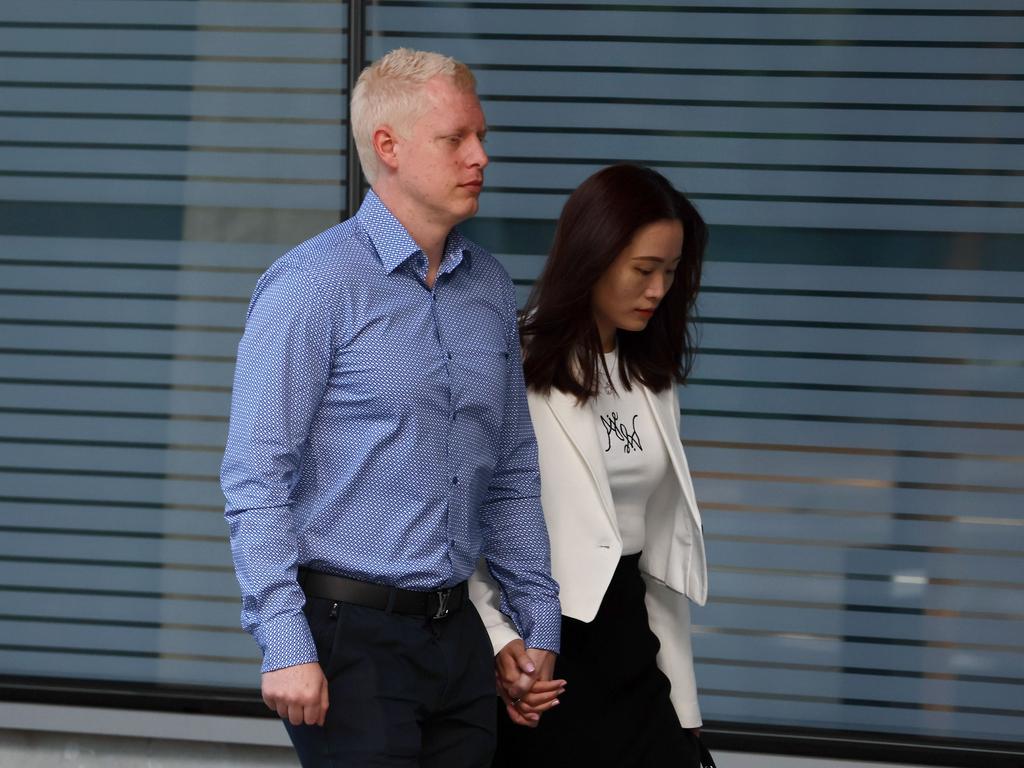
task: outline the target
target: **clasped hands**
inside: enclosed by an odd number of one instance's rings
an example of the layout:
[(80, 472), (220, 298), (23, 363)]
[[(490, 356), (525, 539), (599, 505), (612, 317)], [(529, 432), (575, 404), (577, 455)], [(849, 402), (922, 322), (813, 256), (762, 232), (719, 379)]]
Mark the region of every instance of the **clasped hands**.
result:
[(556, 654), (550, 651), (531, 648), (527, 649), (520, 638), (506, 644), (495, 657), (495, 675), (497, 692), (504, 702), (509, 718), (516, 724), (528, 727), (537, 727), (542, 713), (559, 704), (559, 697), (565, 690), (566, 680), (552, 680), (555, 664)]

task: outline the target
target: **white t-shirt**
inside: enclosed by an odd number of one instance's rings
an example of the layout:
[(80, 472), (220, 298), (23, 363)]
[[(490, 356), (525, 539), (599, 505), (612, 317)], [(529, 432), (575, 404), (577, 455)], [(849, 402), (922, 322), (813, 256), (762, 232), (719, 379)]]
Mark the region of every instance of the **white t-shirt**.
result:
[(626, 390), (619, 379), (617, 351), (604, 354), (605, 360), (615, 386), (614, 391), (603, 375), (599, 395), (590, 401), (600, 446), (605, 464), (623, 545), (622, 555), (635, 554), (643, 550), (645, 539), (645, 518), (647, 501), (668, 470), (668, 458), (665, 447), (658, 436), (656, 424), (641, 384), (633, 382), (631, 391)]

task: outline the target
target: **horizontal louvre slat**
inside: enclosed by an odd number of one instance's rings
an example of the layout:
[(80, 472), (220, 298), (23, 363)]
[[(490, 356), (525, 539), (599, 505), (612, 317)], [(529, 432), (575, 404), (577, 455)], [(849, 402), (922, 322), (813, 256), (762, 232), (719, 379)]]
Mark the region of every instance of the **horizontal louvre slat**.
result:
[(0, 163), (6, 171), (82, 174), (118, 174), (172, 176), (189, 179), (212, 177), (223, 179), (248, 180), (280, 183), (284, 179), (300, 180), (305, 182), (337, 185), (342, 172), (343, 158), (337, 154), (331, 156), (249, 152), (211, 152), (179, 150), (161, 151), (64, 149), (52, 148), (0, 149)]
[[(51, 528), (55, 530), (72, 530), (102, 533), (108, 532), (155, 537), (212, 537), (226, 540), (227, 536), (219, 508), (207, 510), (177, 510), (172, 518), (166, 520), (158, 507), (148, 506), (80, 505), (72, 502), (60, 503), (0, 499), (0, 525), (27, 528)], [(161, 454), (157, 449), (133, 448), (136, 454)], [(237, 603), (237, 593), (223, 597), (230, 602)], [(183, 452), (167, 451), (172, 460)], [(99, 451), (105, 449), (90, 448)]]
[(817, 41), (841, 40), (873, 41), (900, 41), (1001, 42), (1018, 43), (1024, 34), (1024, 18), (1007, 18), (997, 25), (985, 18), (891, 16), (884, 25), (869, 16), (853, 16), (843, 19), (840, 27), (834, 17), (810, 14), (785, 15), (687, 13), (684, 5), (674, 10), (666, 3), (666, 12), (636, 12), (624, 3), (614, 11), (590, 7), (586, 13), (573, 10), (535, 10), (531, 15), (515, 9), (502, 9), (415, 7), (414, 2), (394, 7), (385, 6), (371, 7), (368, 22), (373, 29), (413, 29), (421, 33), (503, 34), (512, 37), (530, 37), (540, 32), (550, 35), (561, 34), (585, 38), (635, 35), (655, 38), (670, 37), (723, 39), (754, 38), (761, 43), (798, 39)]
[(4, 114), (11, 116), (21, 113), (36, 115), (51, 113), (64, 114), (69, 101), (79, 100), (88, 107), (81, 114), (148, 116), (184, 119), (212, 119), (220, 117), (226, 120), (242, 121), (249, 118), (270, 120), (283, 117), (293, 120), (339, 121), (347, 116), (340, 93), (313, 94), (305, 93), (246, 93), (194, 91), (150, 91), (140, 86), (131, 90), (31, 88), (0, 88)]
[(935, 296), (957, 296), (1001, 298), (1003, 303), (1024, 304), (1024, 275), (1019, 272), (1002, 272), (964, 268), (952, 263), (945, 269), (905, 269), (890, 267), (874, 269), (842, 265), (828, 259), (828, 253), (820, 253), (821, 263), (801, 265), (800, 269), (781, 270), (771, 265), (719, 262), (707, 264), (705, 286), (721, 290), (730, 287), (741, 289), (755, 287), (762, 290), (815, 291), (835, 291), (848, 293), (865, 292), (906, 296), (913, 295), (926, 299)]
[[(746, 475), (726, 474), (715, 475), (712, 468), (694, 470), (698, 499), (721, 504), (738, 503), (797, 509), (808, 507), (847, 510), (864, 510), (870, 513), (881, 512), (953, 516), (981, 514), (992, 518), (1019, 519), (1020, 499), (1018, 494), (981, 493), (913, 487), (900, 487), (898, 483), (882, 484), (827, 483), (800, 477), (797, 466), (790, 475), (775, 477), (754, 473)], [(1019, 546), (1020, 531), (1012, 528), (1008, 534), (1008, 545)], [(710, 514), (704, 528), (710, 534), (714, 529), (714, 516)], [(841, 570), (843, 562), (832, 552), (833, 561)], [(756, 547), (748, 554), (757, 556)]]
[(1019, 74), (1024, 52), (1016, 49), (990, 49), (979, 55), (979, 48), (940, 47), (941, 56), (936, 56), (934, 48), (913, 49), (912, 54), (898, 48), (875, 46), (850, 47), (819, 45), (811, 38), (803, 45), (752, 46), (722, 41), (715, 44), (682, 42), (593, 42), (579, 36), (559, 35), (553, 40), (500, 40), (465, 37), (439, 39), (398, 28), (378, 30), (368, 43), (369, 58), (373, 58), (398, 46), (421, 47), (432, 43), (469, 64), (515, 64), (527, 61), (537, 65), (562, 66), (585, 66), (608, 61), (644, 68), (663, 68), (668, 61), (675, 68), (705, 68), (709, 62), (728, 62), (730, 68), (789, 69), (850, 72), (869, 71), (911, 72), (916, 74), (949, 73), (978, 75), (997, 74)]
[(661, 99), (685, 102), (705, 101), (712, 102), (748, 101), (758, 106), (781, 102), (815, 108), (830, 105), (862, 105), (867, 108), (912, 108), (916, 106), (948, 105), (951, 110), (978, 107), (1018, 107), (1020, 84), (1012, 81), (987, 83), (981, 90), (974, 81), (917, 80), (906, 78), (885, 78), (884, 87), (869, 78), (828, 77), (812, 70), (782, 76), (769, 72), (747, 71), (737, 68), (736, 74), (669, 74), (629, 72), (625, 66), (621, 72), (566, 72), (530, 77), (530, 62), (522, 61), (503, 69), (480, 69), (476, 74), (480, 91), (483, 95), (518, 96), (524, 98), (568, 96), (575, 98), (594, 98), (597, 102), (624, 99)]
[(242, 57), (265, 61), (291, 59), (301, 63), (340, 63), (344, 52), (338, 48), (343, 39), (340, 28), (333, 34), (318, 34), (322, 30), (312, 29), (313, 34), (303, 34), (292, 31), (281, 33), (271, 31), (247, 32), (243, 30), (222, 32), (186, 29), (179, 31), (148, 30), (144, 28), (127, 30), (78, 28), (74, 29), (46, 28), (40, 30), (0, 27), (0, 50), (9, 53), (53, 54), (54, 58), (78, 55), (82, 57), (91, 56), (134, 55), (144, 58), (179, 57), (228, 59)]
[(236, 621), (224, 625), (225, 613), (219, 602), (175, 599), (165, 599), (158, 603), (149, 598), (98, 596), (91, 600), (89, 606), (91, 615), (81, 615), (81, 600), (78, 596), (57, 594), (41, 602), (38, 596), (23, 592), (4, 591), (4, 599), (8, 612), (50, 619), (79, 618), (113, 622), (135, 622), (153, 624), (189, 625), (218, 631), (229, 630), (237, 632)]
[[(144, 442), (148, 441), (176, 444), (225, 445), (227, 430), (226, 418), (218, 420), (172, 419), (166, 411), (134, 414), (116, 411), (116, 399), (113, 407), (93, 412), (74, 408), (74, 402), (61, 401), (52, 408), (34, 412), (6, 409), (2, 410), (4, 435), (16, 437), (37, 437), (53, 439), (96, 439), (114, 441)], [(215, 508), (222, 509), (222, 498), (215, 502)], [(219, 458), (210, 462), (210, 467), (217, 467)], [(15, 488), (17, 495), (23, 495), (21, 491)]]
[(49, 354), (27, 355), (12, 351), (0, 351), (5, 364), (16, 370), (24, 377), (53, 380), (75, 380), (75, 376), (85, 369), (90, 377), (84, 381), (101, 386), (106, 380), (112, 383), (136, 382), (143, 385), (166, 384), (171, 391), (177, 387), (230, 386), (233, 368), (233, 359), (225, 362), (209, 362), (175, 358), (169, 352), (158, 358), (128, 357), (114, 357), (108, 354), (94, 356), (103, 360), (102, 366), (84, 362), (87, 357), (53, 351)]
[(41, 115), (30, 118), (13, 118), (0, 114), (0, 130), (8, 140), (109, 143), (128, 138), (128, 143), (163, 144), (201, 148), (209, 147), (262, 148), (271, 147), (294, 148), (314, 147), (320, 149), (338, 147), (341, 123), (334, 121), (316, 125), (290, 122), (284, 117), (267, 114), (267, 119), (260, 123), (232, 122), (174, 121), (157, 119), (130, 121), (111, 118), (82, 119), (80, 112), (74, 112), (75, 116), (62, 118)]
[[(797, 194), (793, 200), (756, 199), (751, 201), (703, 199), (698, 195), (694, 196), (703, 215), (711, 222), (743, 222), (747, 226), (780, 227), (797, 227), (857, 229), (869, 222), (873, 228), (885, 230), (912, 230), (938, 232), (975, 232), (1024, 234), (1021, 212), (1016, 208), (988, 208), (976, 206), (903, 204), (887, 204), (884, 198), (844, 198), (831, 202)], [(568, 195), (539, 195), (491, 191), (482, 194), (480, 214), (489, 217), (503, 216), (510, 219), (556, 218)], [(559, 136), (555, 140), (564, 141), (565, 137)]]
[[(122, 59), (44, 59), (11, 54), (3, 57), (5, 68), (4, 81), (48, 87), (58, 84), (81, 83), (98, 88), (150, 88), (159, 92), (168, 87), (201, 90), (205, 88), (232, 89), (258, 89), (262, 91), (301, 90), (330, 90), (340, 94), (343, 87), (338, 65), (334, 63), (283, 63), (279, 62), (203, 60), (194, 61), (132, 60), (129, 68)], [(67, 103), (79, 109), (87, 106), (72, 100)], [(348, 107), (343, 99), (342, 108)]]
[[(811, 605), (845, 607), (857, 613), (874, 609), (881, 611), (932, 611), (934, 615), (983, 614), (1014, 616), (1019, 605), (1014, 589), (994, 589), (980, 590), (972, 586), (916, 583), (907, 575), (906, 583), (890, 580), (879, 581), (829, 580), (809, 579), (796, 576), (764, 574), (753, 580), (748, 575), (715, 570), (716, 600), (722, 603), (753, 604), (759, 601), (769, 605), (779, 601), (781, 593), (785, 593), (787, 602), (806, 602)], [(853, 664), (862, 666), (871, 664), (896, 670), (905, 664), (910, 669), (926, 669), (938, 672), (945, 670), (952, 674), (970, 672), (972, 666), (966, 659), (951, 665), (947, 659), (941, 664), (926, 660), (922, 663), (908, 663), (906, 659), (890, 659), (883, 657), (872, 660), (866, 658), (852, 659)], [(1012, 658), (1005, 658), (1003, 666), (981, 666), (980, 673), (1014, 677)], [(775, 660), (781, 663), (800, 662), (799, 657), (787, 657), (780, 652)], [(751, 660), (773, 661), (771, 655), (752, 655)], [(963, 526), (956, 530), (957, 536), (972, 527)], [(726, 648), (719, 655), (731, 655)]]
[[(122, 413), (153, 413), (184, 414), (213, 417), (223, 417), (229, 404), (228, 392), (218, 392), (130, 390), (126, 388), (118, 388), (117, 410)], [(66, 388), (48, 386), (39, 384), (25, 385), (0, 384), (0, 392), (10, 408), (44, 408), (56, 402), (66, 401), (69, 393)], [(75, 409), (107, 411), (111, 404), (111, 389), (84, 387), (74, 393), (73, 402)]]
[(829, 353), (803, 355), (789, 350), (734, 349), (706, 349), (694, 371), (697, 376), (716, 379), (741, 377), (752, 378), (755, 372), (758, 380), (832, 382), (869, 386), (882, 385), (909, 387), (924, 386), (939, 381), (947, 388), (969, 390), (977, 387), (981, 375), (997, 384), (992, 389), (1020, 391), (1021, 368), (1017, 367), (966, 365), (955, 359), (948, 360), (925, 358), (919, 362), (909, 358), (903, 361), (898, 358), (894, 361), (874, 359), (829, 359)]
[(60, 663), (66, 677), (72, 679), (123, 681), (140, 680), (161, 683), (209, 686), (211, 678), (223, 681), (222, 685), (244, 688), (250, 684), (253, 668), (258, 668), (258, 658), (248, 656), (244, 662), (226, 661), (224, 657), (200, 653), (173, 655), (155, 651), (130, 655), (113, 655), (90, 649), (56, 649), (49, 651), (28, 651), (19, 645), (8, 650), (0, 643), (0, 665), (10, 669), (17, 669), (21, 675), (51, 677), (55, 663)]
[[(928, 397), (912, 394), (813, 391), (809, 389), (762, 388), (745, 390), (739, 387), (692, 387), (688, 392), (686, 407), (695, 411), (708, 410), (749, 410), (755, 397), (757, 412), (766, 414), (803, 412), (831, 416), (841, 416), (852, 413), (865, 418), (934, 422), (936, 426), (1002, 424), (1001, 428), (988, 425), (989, 429), (1013, 429), (1024, 433), (1024, 423), (1003, 423), (1009, 403), (1006, 399), (932, 396)], [(892, 373), (889, 366), (857, 366), (860, 375), (877, 377)], [(929, 371), (940, 376), (945, 374), (941, 367), (928, 367)], [(841, 376), (843, 368), (836, 366), (837, 373)]]
[[(804, 171), (705, 169), (687, 169), (683, 171), (664, 167), (665, 174), (683, 179), (688, 190), (696, 195), (725, 194), (756, 195), (788, 195), (799, 189), (801, 195), (812, 197), (872, 198), (878, 196), (879, 173), (839, 173)], [(894, 200), (903, 200), (907, 202), (965, 200), (985, 201), (994, 205), (1024, 199), (1024, 174), (1018, 177), (1002, 176), (941, 175), (928, 178), (929, 187), (925, 189), (919, 174), (885, 173), (886, 196)], [(488, 183), (498, 188), (529, 186), (537, 178), (543, 179), (538, 191), (557, 193), (565, 188), (565, 177), (579, 175), (583, 179), (599, 169), (602, 165), (560, 168), (556, 165), (534, 166), (516, 163), (488, 173)]]
[(4, 19), (11, 22), (30, 23), (52, 22), (90, 24), (217, 24), (233, 26), (259, 26), (314, 27), (324, 24), (342, 24), (347, 15), (344, 3), (318, 3), (268, 2), (263, 1), (222, 3), (218, 2), (184, 3), (173, 0), (149, 0), (143, 3), (126, 3), (121, 0), (91, 0), (86, 4), (73, 0), (51, 0), (42, 6), (33, 0), (8, 0), (4, 7)]
[(0, 548), (0, 557), (37, 558), (51, 558), (54, 550), (73, 552), (73, 560), (111, 563), (162, 562), (171, 567), (185, 570), (222, 571), (226, 567), (223, 561), (226, 538), (215, 541), (200, 541), (156, 540), (133, 537), (119, 537), (77, 536), (58, 533), (21, 533), (7, 530)]
[[(215, 472), (205, 476), (210, 480), (193, 480), (159, 479), (159, 476), (143, 475), (137, 477), (121, 476), (127, 473), (111, 468), (101, 474), (81, 472), (61, 472), (60, 468), (35, 468), (30, 473), (13, 468), (9, 471), (0, 472), (6, 484), (14, 487), (21, 496), (33, 497), (138, 503), (156, 498), (165, 503), (204, 507), (216, 509), (224, 504)], [(124, 553), (130, 555), (131, 548)]]
[(892, 457), (870, 457), (846, 455), (818, 455), (813, 450), (798, 455), (758, 450), (755, 445), (740, 449), (723, 450), (701, 449), (690, 452), (690, 460), (698, 467), (715, 467), (714, 472), (823, 478), (832, 482), (893, 483), (916, 483), (949, 487), (952, 493), (963, 486), (975, 490), (1024, 495), (1024, 486), (1021, 482), (1022, 461), (1013, 463), (959, 460), (954, 468), (948, 460), (901, 458), (895, 472)]
[(65, 178), (43, 179), (30, 177), (10, 178), (0, 177), (0, 199), (18, 199), (26, 195), (37, 201), (53, 201), (122, 203), (131, 198), (136, 204), (243, 207), (310, 210), (340, 210), (345, 191), (336, 186), (320, 185), (314, 186), (283, 183), (259, 186), (240, 184), (193, 181), (184, 183), (177, 181), (164, 182), (156, 181), (119, 180), (113, 186), (109, 180), (98, 180)]
[[(812, 166), (879, 166), (883, 168), (902, 167), (926, 170), (939, 168), (1024, 169), (1024, 155), (1017, 144), (998, 144), (994, 142), (954, 142), (955, 137), (923, 143), (899, 141), (897, 137), (844, 137), (842, 141), (819, 135), (757, 137), (756, 125), (730, 129), (722, 135), (704, 136), (687, 133), (683, 138), (644, 134), (639, 141), (636, 136), (609, 134), (576, 134), (569, 143), (560, 134), (546, 133), (543, 128), (533, 132), (491, 131), (502, 139), (498, 147), (488, 147), (495, 155), (527, 161), (563, 162), (567, 158), (601, 158), (610, 157), (641, 161), (670, 168), (672, 162), (719, 162), (761, 164), (799, 164)], [(577, 179), (567, 177), (564, 184), (571, 187)], [(678, 130), (688, 131), (683, 123)]]
[(232, 597), (237, 600), (230, 608), (225, 604), (225, 616), (236, 614), (238, 587), (232, 573), (225, 571), (207, 571), (164, 568), (117, 567), (100, 563), (94, 564), (69, 563), (58, 569), (49, 563), (27, 562), (9, 559), (0, 561), (0, 583), (7, 589), (50, 589), (74, 594), (76, 590), (112, 590), (154, 595), (189, 595), (213, 598)]
[[(711, 324), (706, 322), (702, 325), (700, 339), (703, 345), (714, 348), (778, 349), (809, 353), (939, 358), (959, 360), (974, 360), (979, 350), (976, 336), (969, 327), (957, 333), (891, 330), (823, 328), (777, 325), (758, 327), (756, 323), (731, 324), (724, 318)], [(987, 334), (985, 340), (986, 360), (1012, 363), (1021, 359), (1021, 337), (1017, 334)], [(947, 382), (930, 380), (918, 382), (925, 388), (947, 386)], [(886, 382), (874, 382), (866, 386), (884, 386)], [(912, 313), (903, 318), (915, 318)]]
[[(968, 674), (973, 672), (999, 677), (1013, 678), (1019, 670), (1012, 666), (1012, 657), (1005, 654), (992, 654), (989, 661), (979, 665), (976, 659), (970, 663), (966, 654), (956, 649), (934, 645), (888, 644), (881, 654), (877, 643), (862, 642), (859, 636), (846, 641), (841, 637), (812, 637), (800, 631), (747, 635), (716, 632), (706, 627), (696, 627), (694, 633), (695, 658), (723, 658), (762, 663), (795, 664), (799, 663), (838, 666), (848, 663), (853, 667), (919, 671), (943, 670), (953, 674)], [(853, 626), (850, 634), (855, 634), (855, 621)]]

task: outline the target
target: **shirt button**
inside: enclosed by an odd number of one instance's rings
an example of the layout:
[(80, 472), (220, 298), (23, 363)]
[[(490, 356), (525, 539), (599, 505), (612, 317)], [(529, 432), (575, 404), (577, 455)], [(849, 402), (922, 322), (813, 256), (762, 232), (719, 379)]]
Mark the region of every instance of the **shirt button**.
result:
[(448, 351), (447, 353), (447, 357), (450, 361), (451, 360), (453, 359), (453, 355), (451, 351)]
[(458, 477), (456, 476), (455, 475), (452, 479), (452, 483), (453, 485), (457, 485), (458, 483)]

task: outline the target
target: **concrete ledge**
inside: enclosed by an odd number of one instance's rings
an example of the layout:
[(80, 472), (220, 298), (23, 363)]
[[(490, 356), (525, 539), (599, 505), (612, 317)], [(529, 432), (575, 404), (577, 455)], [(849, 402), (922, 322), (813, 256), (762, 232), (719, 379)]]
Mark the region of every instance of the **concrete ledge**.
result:
[(263, 746), (290, 747), (290, 742), (282, 725), (273, 719), (251, 718), (213, 715), (188, 714), (35, 704), (0, 702), (0, 728), (29, 731), (45, 731), (69, 734), (88, 734)]
[(22, 768), (235, 768), (300, 768), (291, 748), (159, 739), (149, 739), (102, 735), (59, 733), (17, 730), (0, 730), (0, 766), (16, 766)]
[[(143, 764), (149, 768), (230, 768), (241, 764), (255, 768), (296, 768), (298, 764), (283, 726), (270, 719), (0, 702), (0, 766), (16, 765), (20, 768), (48, 768), (67, 765), (76, 768), (134, 768)], [(830, 759), (726, 752), (716, 752), (716, 761), (725, 768), (922, 768), (913, 766)]]

